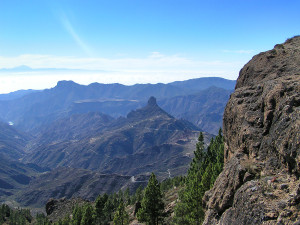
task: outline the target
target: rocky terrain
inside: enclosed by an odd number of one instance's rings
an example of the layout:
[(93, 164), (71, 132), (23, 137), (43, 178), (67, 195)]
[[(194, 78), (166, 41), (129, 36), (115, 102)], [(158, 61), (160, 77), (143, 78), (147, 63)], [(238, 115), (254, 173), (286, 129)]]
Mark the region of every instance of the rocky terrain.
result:
[[(0, 202), (5, 202), (11, 206), (42, 207), (49, 198), (65, 198), (81, 197), (93, 201), (97, 195), (105, 192), (109, 193), (129, 187), (132, 192), (140, 185), (146, 184), (149, 174), (154, 171), (159, 180), (185, 174), (189, 166), (200, 130), (216, 133), (220, 126), (225, 104), (236, 82), (220, 78), (200, 78), (191, 80), (175, 82), (167, 84), (140, 84), (129, 86), (118, 84), (102, 84), (94, 83), (86, 86), (77, 84), (72, 81), (61, 81), (53, 88), (39, 91), (29, 90), (0, 95)], [(208, 144), (213, 136), (205, 131), (205, 143)], [(152, 94), (159, 98), (158, 104), (155, 97), (149, 98)]]
[[(32, 162), (38, 165), (43, 165), (52, 168), (63, 166), (88, 169), (109, 173), (114, 173), (126, 175), (137, 175), (142, 173), (154, 171), (167, 173), (167, 169), (174, 169), (179, 170), (183, 165), (186, 170), (190, 157), (186, 154), (191, 154), (194, 149), (196, 139), (199, 132), (198, 128), (192, 124), (186, 121), (176, 119), (165, 112), (158, 106), (154, 97), (149, 99), (147, 106), (128, 113), (127, 118), (120, 118), (114, 121), (109, 117), (102, 114), (91, 113), (79, 116), (74, 116), (64, 121), (58, 121), (48, 128), (42, 133), (38, 139), (32, 141), (30, 152), (24, 157), (23, 162)], [(207, 134), (206, 138), (207, 142), (211, 136)], [(181, 172), (173, 174), (180, 174)]]
[(300, 183), (299, 179), (300, 169), (300, 36), (297, 36), (277, 45), (272, 50), (258, 54), (241, 69), (235, 90), (225, 108), (223, 124), (225, 143), (225, 159), (226, 163), (223, 171), (216, 181), (212, 189), (205, 194), (203, 201), (207, 209), (204, 224), (300, 224)]
[[(49, 198), (69, 198), (78, 197), (93, 200), (101, 193), (110, 193), (129, 187), (133, 192), (139, 185), (146, 185), (150, 172), (155, 172), (160, 180), (170, 177), (185, 174), (192, 158), (199, 130), (196, 126), (184, 120), (177, 119), (168, 114), (157, 105), (155, 97), (151, 97), (145, 107), (130, 112), (127, 116), (116, 119), (98, 112), (91, 112), (83, 114), (77, 114), (58, 120), (43, 128), (38, 136), (27, 136), (17, 132), (13, 126), (3, 124), (3, 132), (2, 152), (6, 154), (8, 161), (1, 157), (2, 167), (0, 171), (0, 201), (5, 201), (9, 203), (19, 203), (24, 206), (37, 207), (42, 207)], [(212, 135), (205, 133), (205, 142), (209, 143)], [(8, 144), (14, 144), (10, 149)], [(15, 152), (9, 149), (20, 150)]]

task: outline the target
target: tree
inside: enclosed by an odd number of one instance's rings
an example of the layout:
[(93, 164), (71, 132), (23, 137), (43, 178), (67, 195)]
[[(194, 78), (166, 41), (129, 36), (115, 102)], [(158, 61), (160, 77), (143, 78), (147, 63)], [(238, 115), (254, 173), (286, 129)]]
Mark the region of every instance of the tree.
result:
[(203, 195), (203, 187), (201, 184), (202, 175), (205, 169), (204, 167), (205, 157), (204, 137), (202, 131), (200, 133), (194, 154), (195, 155), (188, 171), (188, 174), (186, 182), (186, 187), (185, 191), (183, 195), (184, 202), (186, 202), (186, 208), (189, 212), (189, 216), (188, 220), (190, 224), (197, 224), (197, 225), (201, 223), (201, 218), (205, 215), (201, 204)]
[(106, 218), (104, 210), (105, 204), (108, 200), (108, 195), (105, 193), (103, 196), (101, 195), (98, 196), (95, 202), (95, 212), (94, 219), (96, 223), (102, 225), (102, 224), (106, 224)]
[(104, 214), (103, 224), (108, 224), (108, 222), (112, 220), (112, 214), (114, 210), (114, 208), (113, 201), (111, 197), (109, 197), (104, 206), (103, 212)]
[(128, 186), (124, 193), (124, 199), (126, 206), (130, 204), (131, 204), (130, 193), (129, 187)]
[(36, 218), (36, 224), (39, 225), (50, 225), (50, 223), (47, 217), (42, 213), (41, 214), (37, 213)]
[(81, 221), (81, 225), (90, 225), (94, 224), (93, 217), (93, 207), (89, 204), (87, 204), (84, 208), (84, 209)]
[(163, 216), (163, 214), (164, 204), (162, 200), (162, 195), (160, 190), (160, 186), (158, 182), (154, 173), (152, 173), (149, 180), (147, 187), (145, 188), (144, 195), (141, 205), (142, 205), (142, 208), (138, 211), (137, 216), (140, 221), (145, 222), (150, 225), (156, 225), (162, 220)]
[(83, 211), (82, 213), (82, 208), (79, 206), (77, 204), (73, 210), (72, 223), (74, 225), (80, 225), (81, 223), (82, 217)]
[(127, 212), (125, 210), (124, 202), (122, 198), (120, 201), (120, 202), (119, 206), (114, 216), (113, 223), (115, 225), (128, 225), (129, 223), (129, 216)]
[(140, 185), (136, 191), (135, 195), (136, 197), (136, 201), (139, 202), (142, 200), (142, 195), (143, 189), (141, 185)]
[(214, 139), (211, 140), (210, 144), (205, 153), (204, 142), (204, 138), (202, 132), (200, 133), (194, 154), (195, 156), (192, 161), (189, 168), (187, 177), (185, 181), (185, 187), (183, 191), (179, 196), (180, 202), (176, 205), (175, 210), (175, 214), (173, 222), (176, 224), (189, 224), (193, 225), (202, 223), (204, 218), (204, 210), (201, 203), (205, 192), (211, 188), (220, 172), (222, 171), (224, 162), (223, 158), (224, 150), (224, 145), (223, 140), (222, 131), (220, 128), (218, 136)]

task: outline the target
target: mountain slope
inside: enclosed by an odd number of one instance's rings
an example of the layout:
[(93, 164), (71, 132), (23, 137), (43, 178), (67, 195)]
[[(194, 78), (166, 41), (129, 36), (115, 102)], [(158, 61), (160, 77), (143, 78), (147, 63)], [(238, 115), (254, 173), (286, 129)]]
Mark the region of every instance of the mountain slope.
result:
[[(105, 109), (108, 105), (112, 108), (101, 112), (116, 116), (125, 115), (132, 110), (140, 107), (142, 103), (146, 102), (149, 96), (156, 96), (158, 99), (169, 98), (181, 95), (193, 94), (194, 93), (214, 85), (226, 89), (234, 86), (235, 82), (219, 78), (200, 78), (189, 81), (176, 82), (169, 84), (139, 84), (128, 86), (117, 84), (103, 84), (93, 83), (87, 86), (77, 84), (71, 81), (59, 81), (56, 87), (35, 93), (31, 93), (26, 95), (21, 98), (15, 99), (8, 101), (0, 101), (0, 117), (6, 121), (12, 121), (17, 126), (27, 131), (31, 131), (39, 127), (45, 126), (58, 119), (66, 117), (73, 113), (79, 113)], [(115, 107), (115, 103), (120, 103), (124, 103), (119, 107)], [(84, 107), (91, 107), (90, 111), (85, 111)], [(198, 84), (191, 87), (187, 88), (192, 84)], [(121, 108), (121, 112), (117, 111)], [(104, 106), (104, 102), (107, 102)]]
[(181, 118), (189, 121), (198, 126), (201, 130), (217, 135), (218, 131), (222, 126), (222, 122), (224, 109), (231, 93), (231, 90), (226, 90), (221, 88), (213, 87), (209, 88), (194, 94), (190, 95), (179, 96), (159, 101), (159, 103), (163, 109), (172, 115), (177, 118)]
[(0, 171), (0, 202), (10, 196), (14, 195), (14, 194), (22, 189), (27, 187), (27, 186), (30, 182), (32, 180), (41, 173), (47, 171), (47, 168), (42, 168), (36, 165), (31, 163), (29, 164), (24, 164), (17, 161), (11, 161), (7, 159), (0, 157), (0, 162), (1, 166)]
[(114, 119), (107, 115), (101, 113), (93, 112), (83, 114), (75, 114), (70, 116), (63, 119), (60, 119), (52, 123), (48, 126), (40, 129), (39, 134), (31, 143), (31, 148), (34, 148), (36, 142), (39, 146), (44, 145), (58, 143), (65, 141), (78, 140), (83, 139), (90, 135), (93, 135), (93, 133), (97, 133), (109, 128), (111, 124)]
[(228, 80), (223, 78), (215, 77), (203, 77), (205, 78), (196, 79), (192, 79), (185, 81), (178, 81), (170, 83), (172, 85), (180, 88), (187, 91), (189, 93), (195, 93), (213, 86), (227, 90), (233, 90), (235, 86), (236, 82), (233, 80)]
[[(78, 197), (94, 201), (99, 194), (118, 192), (122, 188), (128, 187), (133, 190), (137, 189), (139, 185), (143, 185), (144, 182), (132, 182), (131, 176), (124, 176), (113, 174), (108, 175), (82, 169), (66, 168), (58, 168), (41, 175), (31, 181), (27, 188), (16, 194), (13, 198), (24, 206), (43, 207), (50, 198), (62, 198), (64, 197), (68, 199)], [(141, 178), (146, 180), (148, 178)]]
[(30, 139), (30, 136), (26, 135), (26, 134), (16, 130), (14, 127), (2, 122), (0, 122), (0, 157), (3, 158), (11, 160), (17, 160), (24, 156), (25, 152), (25, 148), (27, 143)]
[(31, 93), (38, 92), (40, 91), (36, 90), (29, 89), (27, 90), (20, 90), (16, 91), (6, 94), (0, 94), (0, 101), (7, 101), (12, 100), (23, 97), (24, 96)]
[[(156, 162), (159, 155), (164, 154), (164, 160), (168, 160), (172, 156), (178, 155), (177, 161), (182, 157), (187, 157), (186, 161), (190, 160), (186, 153), (192, 153), (194, 149), (194, 144), (197, 138), (198, 134), (197, 128), (186, 121), (178, 120), (168, 114), (158, 107), (155, 98), (149, 98), (148, 104), (144, 107), (128, 114), (127, 118), (121, 118), (112, 121), (106, 126), (105, 131), (101, 129), (101, 122), (99, 129), (87, 134), (87, 136), (81, 139), (72, 139), (64, 141), (58, 141), (52, 140), (47, 143), (41, 145), (37, 142), (29, 155), (24, 158), (24, 162), (33, 162), (39, 165), (45, 165), (52, 168), (60, 166), (70, 166), (76, 168), (80, 168), (124, 174), (136, 175), (142, 172), (151, 172), (150, 169), (144, 169), (139, 171), (138, 167), (146, 167)], [(136, 165), (135, 169), (131, 168), (135, 165), (130, 162), (129, 158), (133, 158), (137, 159), (142, 157), (142, 155), (148, 155), (148, 161), (141, 165)], [(109, 166), (122, 159), (123, 162), (128, 162), (122, 167), (117, 167), (113, 169)], [(60, 133), (61, 126), (57, 123), (57, 127), (51, 127), (54, 131)], [(161, 170), (167, 171), (168, 164), (162, 166)], [(89, 121), (89, 114), (86, 114), (86, 121)]]
[(300, 183), (299, 179), (300, 169), (300, 122), (300, 35), (275, 46), (272, 50), (255, 55), (243, 68), (240, 73), (235, 90), (227, 104), (224, 115), (225, 166), (223, 171), (217, 179), (212, 189), (206, 193), (203, 200), (207, 209), (204, 224), (298, 224), (300, 219), (299, 211), (300, 193)]

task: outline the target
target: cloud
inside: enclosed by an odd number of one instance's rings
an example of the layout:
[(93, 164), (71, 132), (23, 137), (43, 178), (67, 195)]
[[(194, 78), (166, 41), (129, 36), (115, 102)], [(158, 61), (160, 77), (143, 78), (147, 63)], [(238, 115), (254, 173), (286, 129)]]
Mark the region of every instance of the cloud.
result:
[[(34, 69), (32, 71), (18, 72), (0, 72), (0, 93), (8, 92), (21, 89), (42, 89), (52, 87), (60, 80), (72, 80), (81, 84), (88, 84), (93, 82), (106, 83), (120, 83), (130, 85), (137, 83), (166, 83), (178, 80), (185, 80), (195, 78), (211, 76), (217, 76), (229, 79), (236, 79), (239, 71), (245, 62), (239, 61), (202, 61), (194, 59), (190, 59), (179, 55), (166, 55), (159, 52), (151, 52), (148, 56), (141, 58), (107, 58), (75, 57), (47, 55), (22, 55), (14, 57), (6, 57), (0, 56), (0, 68), (11, 68), (25, 65)], [(64, 68), (65, 70), (35, 70), (39, 68)]]
[(62, 13), (61, 16), (61, 22), (64, 27), (66, 30), (71, 36), (77, 44), (88, 56), (92, 56), (93, 54), (92, 50), (91, 49), (79, 36), (75, 30), (73, 26), (66, 15)]
[(162, 58), (165, 56), (159, 52), (152, 52), (149, 57), (150, 58)]
[(14, 57), (0, 57), (0, 68), (10, 68), (25, 65), (34, 68), (58, 68), (79, 69), (92, 70), (123, 71), (128, 70), (141, 71), (161, 71), (198, 70), (202, 70), (205, 68), (209, 68), (226, 67), (234, 65), (234, 63), (221, 61), (201, 61), (190, 59), (176, 55), (164, 55), (158, 52), (150, 53), (147, 57), (141, 58), (111, 58), (75, 57), (47, 55), (33, 55), (27, 54)]

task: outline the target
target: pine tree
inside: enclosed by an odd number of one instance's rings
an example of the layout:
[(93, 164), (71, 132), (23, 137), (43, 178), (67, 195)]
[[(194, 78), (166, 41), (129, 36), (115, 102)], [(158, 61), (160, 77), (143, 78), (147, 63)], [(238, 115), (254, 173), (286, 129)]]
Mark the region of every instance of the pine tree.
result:
[(145, 188), (144, 195), (141, 205), (142, 205), (142, 208), (138, 211), (137, 216), (139, 220), (145, 222), (150, 225), (157, 225), (161, 220), (162, 222), (163, 214), (164, 204), (162, 200), (162, 195), (160, 190), (160, 186), (156, 178), (154, 173), (152, 173), (149, 180), (147, 187)]
[(110, 196), (106, 202), (104, 206), (103, 212), (104, 214), (103, 224), (108, 224), (108, 222), (112, 220), (112, 214), (114, 210), (114, 207), (112, 197)]
[(201, 184), (202, 175), (205, 169), (203, 163), (204, 165), (205, 154), (204, 149), (205, 151), (204, 144), (204, 137), (201, 131), (198, 139), (198, 143), (196, 145), (196, 150), (194, 153), (195, 157), (191, 163), (186, 182), (186, 190), (183, 195), (184, 202), (187, 202), (186, 207), (189, 213), (189, 217), (188, 220), (190, 224), (200, 224), (204, 213), (201, 205), (203, 193), (203, 188)]
[(108, 200), (108, 195), (105, 193), (103, 196), (101, 195), (98, 196), (95, 202), (95, 210), (94, 221), (98, 224), (103, 225), (101, 224), (106, 224), (106, 218), (104, 210), (105, 204)]
[(92, 225), (94, 224), (93, 217), (93, 207), (89, 204), (87, 204), (84, 208), (82, 217), (81, 221), (81, 225)]
[(142, 194), (143, 190), (142, 186), (140, 185), (136, 191), (135, 196), (136, 196), (136, 200), (137, 202), (141, 202), (142, 198)]
[(126, 206), (130, 204), (131, 204), (130, 193), (129, 187), (128, 186), (124, 193), (124, 198), (125, 204)]
[(175, 210), (175, 214), (173, 222), (176, 224), (189, 224), (193, 225), (202, 223), (204, 216), (204, 210), (202, 206), (202, 199), (204, 195), (205, 191), (209, 190), (213, 185), (217, 177), (223, 168), (223, 158), (224, 146), (222, 133), (221, 128), (218, 135), (215, 139), (212, 139), (205, 153), (204, 140), (202, 132), (200, 133), (194, 154), (195, 156), (192, 162), (191, 162), (187, 177), (185, 181), (185, 187), (183, 191), (179, 196), (180, 202), (176, 205)]
[(82, 217), (83, 211), (82, 213), (82, 208), (79, 206), (77, 204), (73, 210), (72, 223), (72, 225), (80, 225), (81, 223)]
[(120, 204), (114, 216), (113, 223), (115, 225), (128, 225), (129, 223), (129, 216), (127, 212), (125, 210), (124, 202), (121, 198), (120, 203)]
[(39, 212), (36, 216), (36, 225), (50, 225), (50, 223), (47, 217), (42, 213), (40, 215)]

